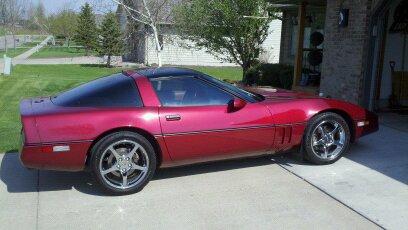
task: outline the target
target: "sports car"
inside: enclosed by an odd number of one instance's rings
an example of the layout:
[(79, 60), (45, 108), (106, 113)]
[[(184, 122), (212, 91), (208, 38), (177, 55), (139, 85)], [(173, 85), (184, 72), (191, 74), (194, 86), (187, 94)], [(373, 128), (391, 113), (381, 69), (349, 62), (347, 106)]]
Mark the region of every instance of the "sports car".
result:
[(356, 105), (333, 99), (319, 97), (297, 92), (271, 88), (253, 87), (241, 88), (193, 70), (173, 67), (147, 68), (126, 71), (97, 79), (51, 97), (43, 97), (21, 100), (20, 107), (22, 130), (22, 141), (20, 158), (24, 166), (28, 168), (51, 170), (76, 171), (90, 170), (103, 189), (117, 195), (133, 193), (141, 190), (152, 178), (157, 168), (162, 168), (208, 161), (272, 154), (294, 148), (299, 150), (307, 160), (315, 164), (328, 164), (337, 161), (347, 150), (350, 144), (362, 136), (378, 130), (378, 119), (375, 114)]

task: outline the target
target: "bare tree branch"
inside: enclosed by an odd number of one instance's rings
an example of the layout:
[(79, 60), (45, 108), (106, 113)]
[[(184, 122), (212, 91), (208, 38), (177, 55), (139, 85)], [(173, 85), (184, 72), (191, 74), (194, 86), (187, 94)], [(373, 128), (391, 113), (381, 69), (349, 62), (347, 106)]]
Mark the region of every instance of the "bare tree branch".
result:
[(142, 24), (146, 25), (150, 27), (153, 33), (155, 44), (158, 61), (158, 65), (161, 66), (162, 64), (162, 60), (161, 55), (162, 45), (159, 38), (160, 30), (159, 32), (160, 17), (164, 12), (164, 8), (168, 2), (168, 0), (149, 0), (149, 2), (142, 0), (143, 9), (141, 10), (136, 8), (134, 0), (127, 3), (121, 0), (111, 0), (119, 5), (121, 5), (126, 12), (130, 19)]
[(115, 0), (111, 0), (114, 2), (119, 5), (122, 5), (126, 10), (134, 12), (143, 17), (147, 19), (149, 19), (149, 16), (148, 16), (137, 10), (133, 8), (128, 6), (121, 1)]

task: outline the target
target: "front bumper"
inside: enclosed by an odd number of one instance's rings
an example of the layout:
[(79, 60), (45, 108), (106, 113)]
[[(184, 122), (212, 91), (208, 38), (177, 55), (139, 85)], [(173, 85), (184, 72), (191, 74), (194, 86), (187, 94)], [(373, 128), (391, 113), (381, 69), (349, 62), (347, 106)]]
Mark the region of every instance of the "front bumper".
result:
[(370, 111), (366, 110), (365, 112), (365, 116), (364, 118), (355, 120), (354, 125), (355, 125), (356, 133), (356, 138), (358, 138), (375, 132), (379, 130), (379, 128), (378, 115)]

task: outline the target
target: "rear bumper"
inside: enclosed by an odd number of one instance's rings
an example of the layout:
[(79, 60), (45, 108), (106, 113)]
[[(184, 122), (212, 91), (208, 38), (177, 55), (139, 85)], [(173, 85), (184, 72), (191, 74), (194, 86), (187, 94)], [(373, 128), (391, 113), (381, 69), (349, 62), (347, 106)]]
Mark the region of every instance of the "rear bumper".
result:
[(370, 111), (366, 110), (365, 116), (363, 119), (359, 119), (355, 121), (356, 133), (356, 139), (363, 136), (373, 133), (379, 130), (379, 127), (378, 116), (374, 113)]
[[(91, 145), (91, 142), (77, 142), (75, 143), (64, 143), (40, 145), (27, 145), (23, 144), (20, 153), (20, 159), (23, 165), (28, 168), (31, 168), (47, 170), (70, 171), (80, 171), (84, 170), (88, 150)], [(54, 151), (54, 146), (69, 146), (69, 151)]]

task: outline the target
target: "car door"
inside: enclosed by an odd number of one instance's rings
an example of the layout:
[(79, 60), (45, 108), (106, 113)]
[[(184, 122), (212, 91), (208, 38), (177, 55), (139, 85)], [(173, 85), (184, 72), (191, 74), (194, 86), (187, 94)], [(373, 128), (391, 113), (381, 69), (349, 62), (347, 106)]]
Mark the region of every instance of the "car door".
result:
[(270, 150), (273, 142), (274, 132), (270, 113), (267, 108), (259, 103), (246, 103), (244, 107), (236, 111), (228, 111), (228, 103), (234, 100), (234, 96), (220, 88), (195, 76), (178, 76), (176, 77), (165, 77), (153, 79), (151, 81), (154, 88), (162, 105), (159, 109), (159, 114), (162, 131), (166, 145), (172, 159), (176, 161), (202, 161), (220, 158), (225, 158), (242, 155), (263, 153)]

